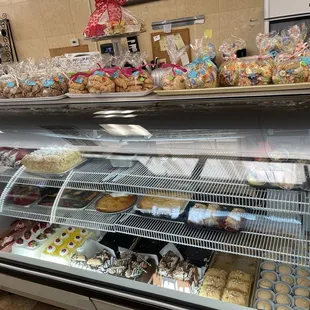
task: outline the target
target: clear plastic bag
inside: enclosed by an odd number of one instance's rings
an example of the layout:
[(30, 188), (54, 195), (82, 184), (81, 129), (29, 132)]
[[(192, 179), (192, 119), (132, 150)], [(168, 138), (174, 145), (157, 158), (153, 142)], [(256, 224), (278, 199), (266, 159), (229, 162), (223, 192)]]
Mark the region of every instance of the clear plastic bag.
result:
[(304, 43), (307, 33), (307, 29), (305, 23), (299, 25), (295, 25), (292, 27), (282, 32), (282, 53), (276, 56), (272, 79), (274, 84), (283, 84), (300, 83), (307, 82), (309, 78), (309, 66), (307, 58), (303, 58), (307, 50), (307, 43)]
[(7, 74), (2, 76), (1, 81), (3, 98), (22, 98), (22, 90), (19, 78), (20, 74), (21, 66), (20, 64), (16, 64), (8, 66), (5, 70), (6, 72), (7, 70)]
[(105, 68), (108, 63), (112, 61), (110, 57), (102, 57), (99, 63), (97, 63), (97, 69), (93, 70), (88, 79), (87, 87), (90, 94), (91, 93), (104, 93), (115, 92), (115, 84), (110, 75), (106, 72)]
[(223, 42), (219, 49), (223, 56), (224, 60), (223, 64), (219, 67), (219, 80), (220, 86), (237, 86), (241, 68), (242, 68), (242, 62), (237, 58), (236, 53), (239, 50), (245, 48), (245, 42), (242, 38), (233, 37), (233, 39), (229, 40)]
[(144, 24), (139, 18), (135, 16), (128, 10), (122, 7), (126, 2), (126, 0), (116, 0), (112, 1), (104, 0), (95, 0), (96, 9), (91, 15), (87, 26), (84, 32), (84, 36), (90, 38), (94, 37), (107, 36), (120, 35), (118, 34), (131, 33), (145, 31)]
[(186, 88), (190, 89), (203, 88), (211, 88), (217, 86), (217, 68), (211, 59), (214, 59), (216, 54), (215, 51), (215, 46), (209, 42), (204, 36), (201, 40), (196, 39), (194, 45), (191, 45), (191, 47), (196, 53), (196, 57), (193, 62), (186, 66), (187, 70), (186, 81)]
[(186, 88), (185, 80), (185, 76), (187, 69), (177, 64), (181, 58), (187, 51), (187, 45), (179, 50), (177, 49), (175, 37), (174, 35), (169, 35), (171, 36), (167, 36), (167, 52), (170, 58), (171, 64), (166, 64), (162, 66), (166, 70), (162, 78), (162, 88), (165, 90), (178, 90)]

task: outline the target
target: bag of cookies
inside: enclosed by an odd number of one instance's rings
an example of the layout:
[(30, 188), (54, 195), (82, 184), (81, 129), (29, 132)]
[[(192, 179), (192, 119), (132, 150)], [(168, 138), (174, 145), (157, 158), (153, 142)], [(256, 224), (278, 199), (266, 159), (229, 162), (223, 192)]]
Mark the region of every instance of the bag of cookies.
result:
[(219, 82), (220, 86), (237, 86), (242, 63), (236, 54), (238, 50), (245, 48), (245, 42), (242, 38), (233, 37), (233, 39), (225, 41), (223, 43), (219, 48), (219, 49), (223, 56), (224, 60), (223, 64), (219, 67)]
[(123, 70), (123, 74), (127, 77), (127, 88), (123, 91), (130, 92), (134, 92), (147, 91), (153, 89), (154, 85), (153, 80), (151, 74), (147, 70), (143, 69), (145, 60), (148, 54), (145, 53), (131, 53), (128, 58), (128, 63), (134, 67), (132, 68), (128, 68)]
[(215, 46), (209, 42), (204, 36), (202, 39), (196, 39), (194, 45), (191, 45), (191, 47), (196, 54), (194, 61), (186, 66), (187, 70), (186, 81), (186, 88), (190, 89), (203, 88), (211, 88), (217, 86), (217, 68), (211, 59), (215, 59), (216, 54), (215, 51)]
[(140, 19), (135, 16), (128, 10), (122, 7), (126, 2), (128, 0), (95, 0), (95, 5), (96, 9), (91, 15), (87, 26), (84, 32), (84, 36), (88, 38), (98, 37), (103, 36), (110, 36), (122, 34), (127, 33), (133, 33), (138, 32), (145, 31), (144, 24)]
[(2, 76), (1, 81), (2, 86), (3, 90), (3, 97), (6, 98), (23, 98), (21, 85), (19, 77), (21, 74), (21, 66), (18, 62), (17, 64), (12, 64), (6, 68), (5, 67), (6, 74)]
[(177, 47), (175, 38), (174, 34), (167, 37), (167, 44), (166, 48), (171, 62), (171, 64), (165, 64), (161, 67), (166, 70), (162, 77), (162, 88), (165, 90), (180, 90), (186, 88), (185, 81), (185, 76), (187, 69), (182, 66), (178, 65), (178, 63), (181, 58), (187, 51), (187, 46), (185, 46), (179, 50)]
[(275, 63), (272, 80), (274, 84), (283, 84), (300, 83), (307, 82), (309, 77), (309, 66), (306, 61), (303, 57), (307, 51), (307, 43), (304, 43), (307, 33), (307, 28), (305, 24), (303, 24), (294, 26), (282, 32), (282, 53), (278, 54), (275, 59)]

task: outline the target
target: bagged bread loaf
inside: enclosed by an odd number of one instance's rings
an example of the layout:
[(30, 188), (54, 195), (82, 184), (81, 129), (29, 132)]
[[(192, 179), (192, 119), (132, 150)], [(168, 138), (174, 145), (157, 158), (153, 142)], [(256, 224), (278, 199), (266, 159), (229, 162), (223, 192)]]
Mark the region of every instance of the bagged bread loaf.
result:
[(219, 67), (219, 82), (220, 86), (237, 86), (241, 68), (242, 67), (242, 63), (236, 54), (238, 50), (245, 48), (245, 42), (242, 38), (233, 37), (233, 39), (225, 41), (223, 43), (219, 48), (219, 49), (223, 56), (224, 60), (223, 64)]
[(185, 79), (185, 74), (188, 70), (182, 66), (178, 65), (178, 63), (181, 58), (187, 51), (187, 46), (184, 47), (179, 50), (177, 47), (175, 38), (174, 34), (167, 37), (167, 52), (170, 58), (171, 64), (164, 64), (163, 67), (166, 70), (162, 78), (162, 88), (165, 90), (180, 90), (186, 88)]
[(118, 35), (126, 33), (131, 33), (145, 31), (144, 24), (140, 19), (135, 16), (128, 10), (122, 7), (126, 2), (128, 0), (95, 0), (95, 5), (96, 9), (91, 15), (89, 19), (88, 25), (84, 31), (84, 36), (90, 38), (104, 36), (109, 36)]
[(286, 30), (282, 31), (281, 38), (282, 36), (282, 52), (275, 57), (275, 62), (272, 79), (274, 84), (283, 84), (300, 83), (307, 82), (309, 78), (309, 66), (307, 63), (307, 59), (303, 58), (307, 51), (307, 43), (304, 43), (307, 33), (307, 28), (304, 23), (299, 25), (296, 25)]
[(190, 89), (201, 88), (211, 88), (217, 86), (217, 68), (211, 59), (214, 59), (216, 55), (215, 50), (215, 46), (209, 42), (204, 36), (202, 39), (196, 39), (194, 45), (191, 45), (191, 47), (196, 54), (194, 61), (186, 66), (187, 71), (186, 78), (186, 88)]

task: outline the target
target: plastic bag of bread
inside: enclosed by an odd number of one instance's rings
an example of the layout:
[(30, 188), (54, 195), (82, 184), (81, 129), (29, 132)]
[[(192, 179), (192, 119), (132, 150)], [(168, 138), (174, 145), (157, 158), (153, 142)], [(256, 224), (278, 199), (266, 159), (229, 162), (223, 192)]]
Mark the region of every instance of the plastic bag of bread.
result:
[(128, 10), (122, 7), (126, 2), (128, 0), (95, 0), (95, 5), (96, 9), (91, 15), (89, 19), (88, 25), (84, 31), (84, 36), (88, 38), (98, 37), (103, 36), (110, 36), (122, 34), (127, 33), (131, 33), (145, 31), (144, 24), (140, 19), (135, 16)]
[(153, 80), (151, 74), (147, 70), (143, 69), (143, 65), (145, 58), (146, 60), (147, 54), (145, 53), (131, 53), (128, 59), (128, 63), (134, 67), (132, 68), (128, 68), (123, 70), (123, 74), (127, 77), (127, 87), (122, 91), (130, 92), (134, 92), (147, 91), (153, 89), (154, 85)]
[(304, 59), (302, 58), (305, 53), (307, 53), (307, 43), (304, 43), (307, 33), (307, 27), (303, 22), (302, 24), (294, 26), (282, 32), (282, 53), (276, 56), (272, 79), (274, 84), (283, 84), (300, 83), (307, 82), (309, 77), (309, 67)]
[(223, 56), (224, 60), (223, 64), (219, 67), (219, 82), (220, 86), (237, 86), (242, 63), (236, 54), (238, 50), (245, 48), (245, 42), (242, 38), (233, 37), (233, 39), (225, 41), (223, 43), (219, 48), (219, 49)]
[(214, 59), (216, 55), (215, 50), (215, 46), (209, 42), (204, 36), (202, 39), (196, 39), (194, 45), (191, 45), (191, 47), (196, 54), (194, 61), (186, 66), (187, 70), (186, 81), (186, 88), (190, 89), (201, 88), (211, 88), (217, 86), (217, 68), (211, 59)]
[(165, 64), (161, 67), (166, 70), (162, 77), (162, 88), (165, 90), (180, 90), (186, 88), (185, 81), (185, 74), (187, 71), (187, 69), (177, 64), (181, 58), (187, 51), (187, 46), (184, 47), (179, 50), (177, 47), (175, 38), (174, 34), (167, 37), (167, 43), (166, 47), (171, 63), (172, 64)]

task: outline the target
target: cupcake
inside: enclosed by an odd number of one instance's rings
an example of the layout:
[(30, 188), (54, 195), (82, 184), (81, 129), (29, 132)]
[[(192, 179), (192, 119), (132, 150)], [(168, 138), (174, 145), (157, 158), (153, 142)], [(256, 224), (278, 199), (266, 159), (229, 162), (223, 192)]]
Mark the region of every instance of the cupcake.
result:
[(298, 276), (305, 277), (309, 277), (310, 275), (310, 273), (308, 269), (307, 268), (299, 267), (297, 268), (296, 269), (296, 275)]
[(277, 277), (278, 278), (276, 273), (271, 271), (263, 271), (261, 274), (262, 278), (267, 279), (271, 281), (275, 281), (273, 282), (277, 281)]
[(294, 303), (296, 307), (304, 308), (305, 309), (309, 309), (310, 303), (309, 305), (309, 300), (307, 298), (298, 296), (296, 297), (294, 297)]
[(307, 299), (310, 295), (310, 293), (309, 288), (300, 286), (297, 286), (293, 288), (293, 291), (294, 295), (303, 297), (307, 297)]
[(283, 282), (277, 282), (274, 287), (275, 292), (279, 294), (281, 293), (284, 294), (290, 294), (291, 290), (290, 286), (287, 283)]
[(263, 300), (257, 300), (254, 307), (257, 309), (264, 310), (273, 310), (273, 303), (271, 301)]
[(268, 289), (272, 289), (273, 285), (273, 282), (267, 279), (261, 279), (260, 281), (259, 279), (258, 286), (259, 288)]
[(310, 287), (310, 280), (308, 278), (304, 277), (297, 277), (296, 282), (297, 285), (299, 286), (303, 286)]
[(280, 280), (286, 283), (291, 286), (293, 286), (295, 282), (295, 280), (293, 276), (289, 275), (280, 275)]
[(265, 261), (267, 262), (263, 262), (261, 265), (261, 269), (265, 270), (274, 271), (276, 270), (276, 264), (275, 262), (271, 262)]
[(267, 300), (271, 300), (271, 302), (274, 298), (274, 293), (272, 291), (265, 289), (258, 289), (256, 292), (256, 296), (258, 299)]
[(291, 275), (293, 272), (293, 270), (291, 266), (283, 264), (280, 264), (278, 267), (278, 273), (284, 275)]
[(277, 304), (280, 304), (289, 306), (293, 304), (293, 302), (292, 297), (286, 294), (278, 294), (275, 296), (275, 300)]

